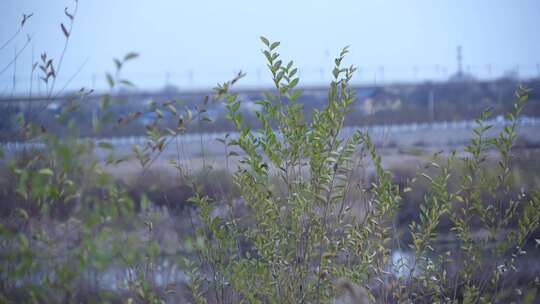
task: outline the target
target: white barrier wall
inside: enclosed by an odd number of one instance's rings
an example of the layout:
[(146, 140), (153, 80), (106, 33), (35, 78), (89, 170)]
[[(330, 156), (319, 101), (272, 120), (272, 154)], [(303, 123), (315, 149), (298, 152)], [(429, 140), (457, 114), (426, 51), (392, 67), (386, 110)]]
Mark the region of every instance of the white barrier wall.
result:
[[(475, 128), (476, 123), (473, 119), (466, 121), (447, 121), (428, 123), (417, 123), (384, 125), (362, 126), (353, 126), (343, 127), (341, 134), (344, 136), (348, 136), (358, 129), (368, 132), (371, 134), (413, 132), (428, 130), (462, 130)], [(143, 136), (130, 136), (126, 137), (98, 138), (93, 140), (97, 142), (104, 142), (109, 143), (115, 146), (131, 146), (135, 144), (143, 145), (147, 142), (147, 138)], [(187, 143), (200, 141), (202, 136), (202, 142), (212, 141), (218, 138), (222, 138), (229, 132), (213, 132), (211, 133), (189, 133), (181, 135), (183, 142)], [(0, 144), (5, 152), (16, 152), (32, 148), (41, 148), (44, 144), (37, 142), (5, 142)], [(540, 125), (540, 118), (523, 116), (519, 121), (521, 126), (536, 126)], [(496, 127), (502, 127), (511, 123), (503, 117), (499, 116), (494, 119), (489, 120), (485, 123), (494, 125)], [(235, 131), (229, 133), (230, 138), (234, 138), (239, 135)], [(84, 138), (80, 140), (88, 140)]]

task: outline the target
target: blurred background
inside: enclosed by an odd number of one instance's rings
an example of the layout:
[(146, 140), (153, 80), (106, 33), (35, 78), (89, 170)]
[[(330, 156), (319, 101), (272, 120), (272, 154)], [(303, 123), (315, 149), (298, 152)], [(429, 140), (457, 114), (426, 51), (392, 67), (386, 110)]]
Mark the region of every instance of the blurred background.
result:
[[(304, 85), (326, 85), (331, 78), (332, 60), (343, 46), (352, 46), (348, 61), (360, 68), (353, 81), (358, 84), (435, 81), (447, 80), (460, 71), (478, 79), (487, 80), (505, 76), (524, 79), (540, 76), (540, 36), (537, 32), (540, 3), (533, 0), (497, 1), (433, 1), (425, 0), (403, 1), (312, 1), (308, 2), (278, 0), (270, 2), (248, 1), (164, 1), (111, 1), (79, 1), (73, 33), (58, 82), (72, 89), (86, 88), (105, 89), (104, 71), (112, 69), (112, 58), (135, 50), (141, 57), (124, 71), (139, 90), (156, 90), (170, 84), (182, 90), (207, 89), (228, 78), (241, 69), (248, 75), (239, 85), (245, 87), (268, 87), (271, 83), (258, 36), (264, 35), (272, 40), (282, 42), (281, 51), (284, 58), (294, 59)], [(58, 57), (65, 46), (59, 23), (66, 22), (64, 7), (74, 8), (74, 1), (2, 0), (0, 12), (0, 41), (7, 41), (19, 29), (23, 14), (33, 14), (22, 31), (11, 43), (0, 50), (0, 96), (27, 92), (31, 81), (35, 82), (34, 90), (40, 86), (38, 80), (29, 78), (31, 64), (42, 52)], [(17, 57), (16, 63), (11, 63), (15, 53)]]

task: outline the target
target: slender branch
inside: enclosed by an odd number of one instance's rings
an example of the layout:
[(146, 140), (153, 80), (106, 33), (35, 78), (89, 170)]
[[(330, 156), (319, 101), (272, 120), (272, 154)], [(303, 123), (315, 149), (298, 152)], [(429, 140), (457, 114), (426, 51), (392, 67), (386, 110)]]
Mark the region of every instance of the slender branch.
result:
[(5, 47), (17, 37), (22, 30), (22, 26), (20, 27), (19, 27), (17, 31), (1, 46), (0, 45), (0, 50), (4, 49)]
[[(62, 65), (69, 43), (73, 27), (78, 8), (78, 2), (79, 1), (75, 0), (75, 6), (74, 11), (69, 19), (70, 21), (69, 29), (67, 32), (66, 39), (64, 45), (56, 70), (56, 74), (58, 75), (61, 71)], [(51, 85), (50, 90), (48, 93), (48, 97), (49, 99), (54, 91), (54, 89), (56, 81), (56, 77), (54, 77)]]
[(79, 67), (76, 72), (72, 74), (72, 75), (60, 90), (54, 95), (53, 99), (55, 99), (59, 97), (66, 89), (69, 85), (80, 73), (84, 67), (85, 67), (89, 60), (89, 58), (87, 58)]
[(20, 34), (26, 23), (28, 19), (30, 19), (33, 15), (33, 13), (31, 13), (27, 15), (25, 14), (23, 14), (23, 18), (21, 22), (20, 26), (15, 33), (2, 44), (2, 46), (0, 46), (0, 50), (4, 49), (10, 43)]
[(33, 39), (33, 35), (31, 35), (27, 37), (27, 40), (23, 46), (15, 55), (9, 63), (0, 70), (0, 75), (1, 75), (9, 69), (11, 65), (12, 65), (16, 62), (18, 58), (26, 48), (29, 44), (32, 39)]

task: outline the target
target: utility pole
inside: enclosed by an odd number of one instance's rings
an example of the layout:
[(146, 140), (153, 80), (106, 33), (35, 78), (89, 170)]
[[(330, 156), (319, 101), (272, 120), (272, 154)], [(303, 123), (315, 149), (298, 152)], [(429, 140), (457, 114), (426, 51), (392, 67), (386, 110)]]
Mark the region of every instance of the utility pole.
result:
[(261, 85), (262, 77), (261, 68), (257, 68), (256, 70), (256, 74), (257, 80), (259, 85)]
[[(14, 93), (16, 88), (17, 82), (16, 74), (17, 72), (17, 47), (15, 44), (14, 53), (14, 57), (12, 58), (16, 59), (14, 61), (13, 68), (12, 85), (12, 89), (10, 94), (10, 98), (13, 98)], [(8, 105), (9, 107), (9, 104)]]
[(190, 69), (188, 72), (188, 77), (190, 85), (193, 85), (194, 77), (194, 71)]
[[(38, 96), (42, 95), (41, 94), (41, 85), (42, 87), (41, 79), (39, 77), (39, 73), (36, 73), (35, 76), (36, 79), (35, 80), (37, 84)], [(93, 86), (92, 88), (94, 88)]]
[(95, 84), (96, 86), (96, 75), (94, 72), (91, 77), (91, 89), (95, 89), (96, 88)]
[(165, 86), (169, 86), (170, 84), (170, 73), (167, 71), (165, 74)]
[[(324, 53), (324, 62), (331, 62), (331, 59), (330, 52), (327, 48)], [(325, 76), (325, 71), (324, 67), (321, 67), (320, 69), (321, 81), (324, 82)]]
[(457, 52), (457, 76), (460, 78), (464, 77), (463, 76), (462, 57), (462, 49), (461, 45), (458, 45), (456, 50)]
[(435, 95), (434, 90), (432, 87), (429, 92), (428, 99), (428, 110), (431, 123), (432, 122), (434, 121), (434, 101)]

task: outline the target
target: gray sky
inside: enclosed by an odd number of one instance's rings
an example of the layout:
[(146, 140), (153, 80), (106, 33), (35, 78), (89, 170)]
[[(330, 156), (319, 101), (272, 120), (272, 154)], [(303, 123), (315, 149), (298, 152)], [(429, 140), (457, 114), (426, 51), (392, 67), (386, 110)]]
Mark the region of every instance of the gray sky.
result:
[[(212, 87), (216, 82), (227, 80), (239, 69), (246, 71), (249, 76), (241, 83), (245, 86), (268, 85), (269, 81), (264, 58), (260, 53), (262, 46), (258, 37), (262, 35), (282, 43), (281, 52), (284, 59), (293, 59), (301, 71), (301, 84), (322, 84), (330, 80), (332, 59), (345, 44), (351, 46), (347, 63), (361, 67), (355, 82), (392, 81), (414, 81), (447, 77), (456, 70), (456, 45), (462, 45), (465, 69), (468, 65), (472, 72), (482, 77), (489, 77), (487, 64), (491, 64), (491, 76), (497, 76), (519, 65), (520, 74), (525, 77), (537, 74), (540, 61), (540, 35), (537, 30), (540, 17), (540, 1), (465, 0), (363, 1), (358, 0), (308, 1), (275, 0), (269, 1), (245, 0), (216, 1), (208, 0), (187, 1), (177, 0), (79, 0), (79, 10), (57, 87), (61, 87), (82, 66), (81, 70), (68, 87), (73, 88), (94, 86), (99, 89), (104, 87), (104, 72), (113, 69), (112, 59), (134, 50), (142, 55), (125, 69), (124, 75), (142, 89), (160, 88), (165, 84), (167, 72), (170, 82), (183, 89)], [(19, 28), (22, 13), (35, 13), (21, 34), (0, 52), (0, 71), (11, 61), (16, 50), (24, 45), (26, 33), (34, 36), (32, 42), (21, 54), (16, 63), (16, 92), (28, 91), (32, 53), (36, 61), (44, 50), (55, 59), (60, 56), (64, 40), (59, 24), (67, 21), (63, 11), (65, 6), (74, 7), (74, 0), (0, 0), (0, 46)], [(12, 91), (13, 64), (0, 78), (0, 96)]]

